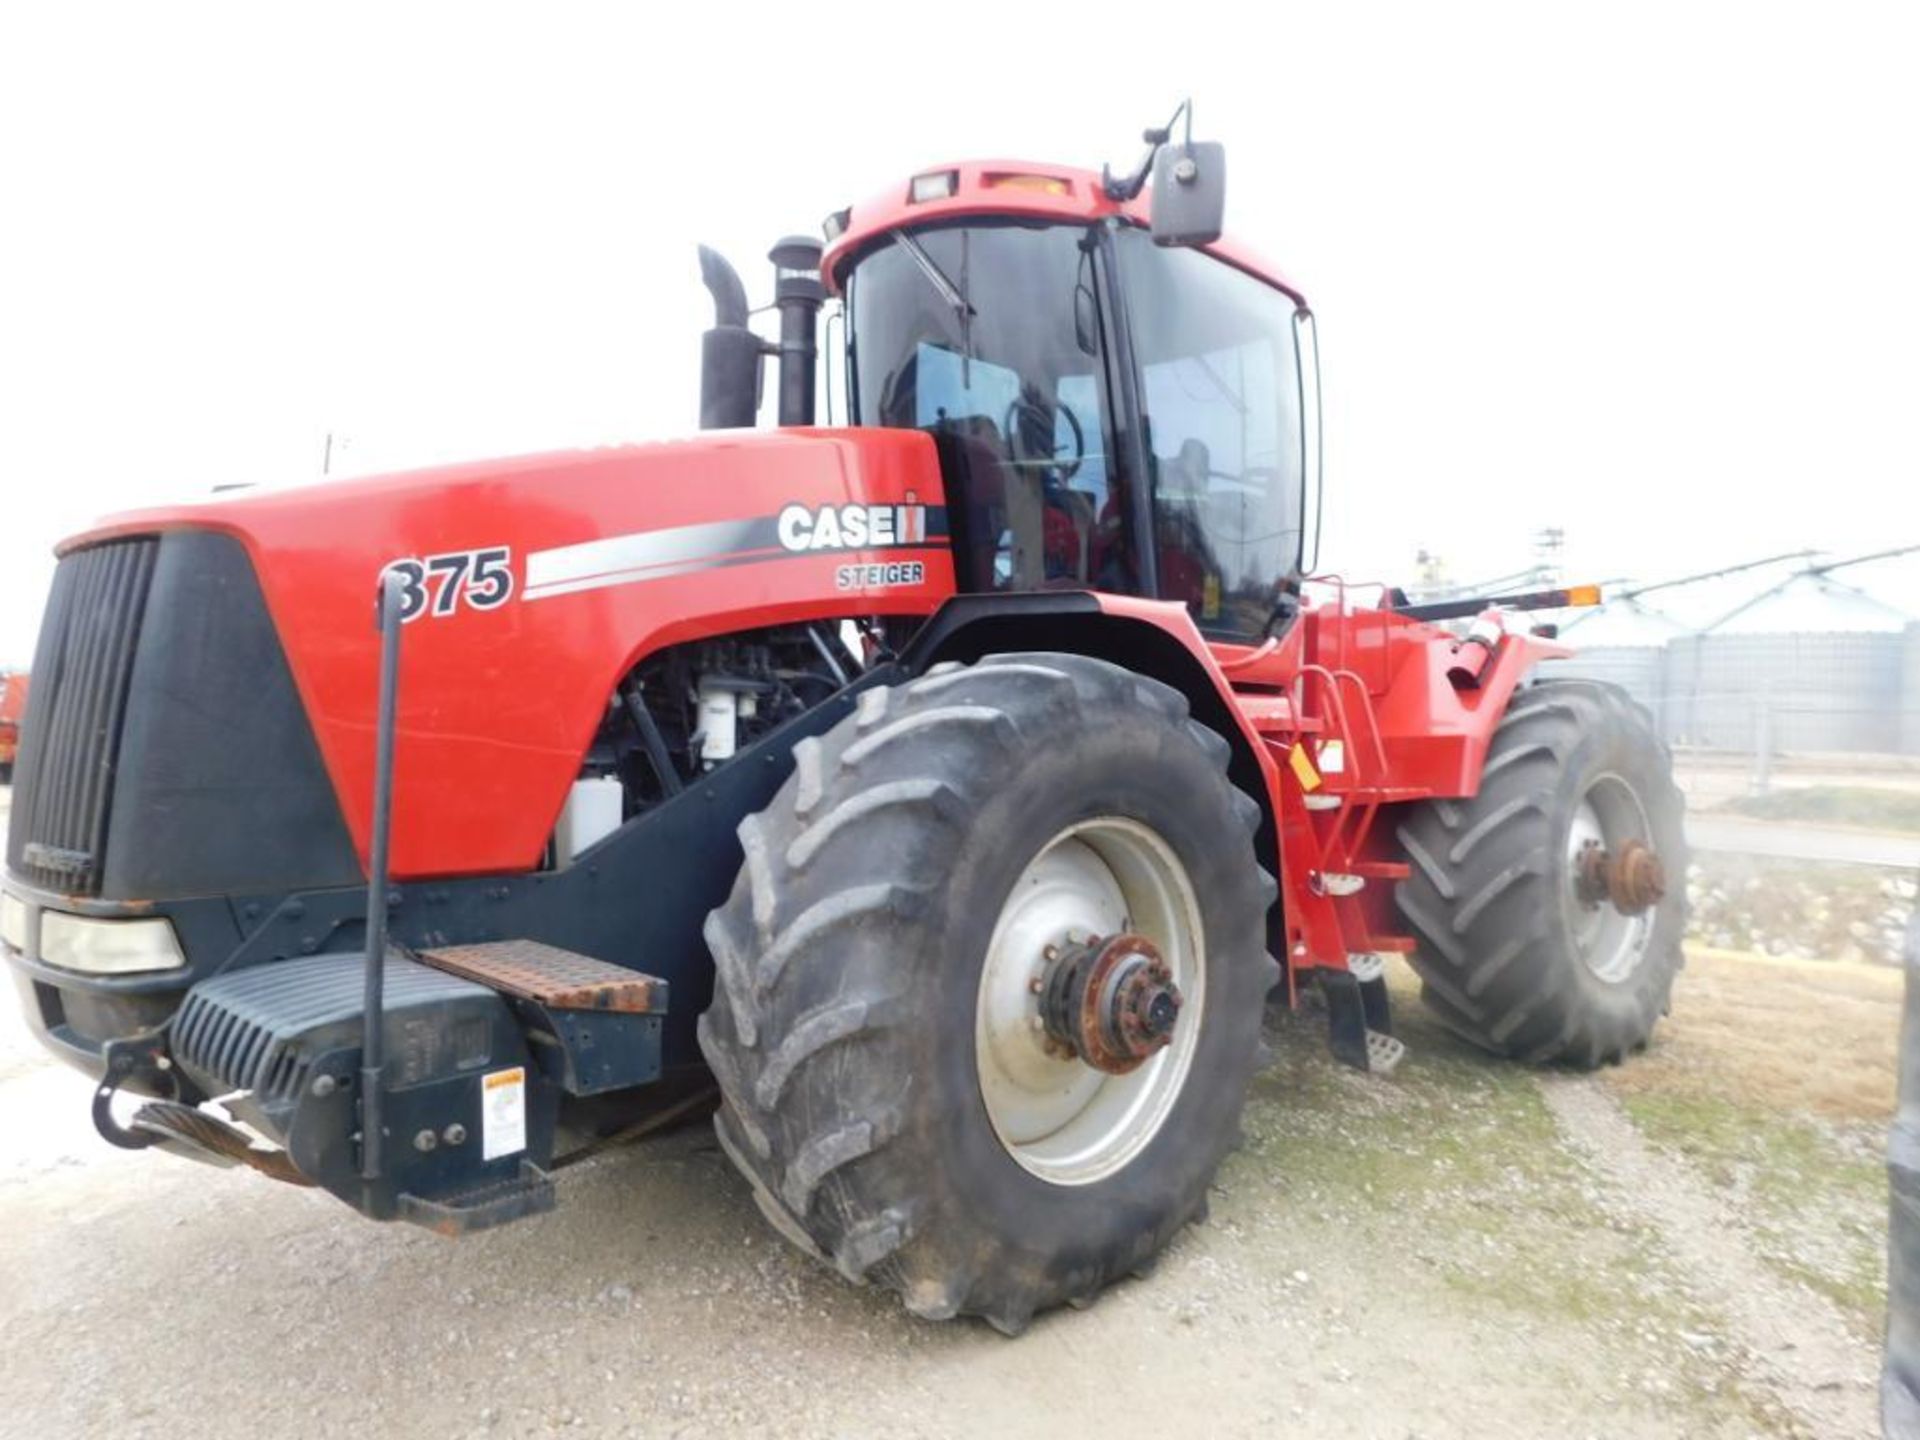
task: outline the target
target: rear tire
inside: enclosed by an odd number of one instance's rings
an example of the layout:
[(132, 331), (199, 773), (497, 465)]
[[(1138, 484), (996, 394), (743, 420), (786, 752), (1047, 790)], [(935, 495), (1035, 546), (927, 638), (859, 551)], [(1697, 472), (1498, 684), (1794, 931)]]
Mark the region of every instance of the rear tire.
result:
[[(724, 1095), (716, 1132), (777, 1230), (845, 1275), (894, 1288), (917, 1316), (980, 1315), (1010, 1334), (1054, 1304), (1088, 1301), (1116, 1277), (1143, 1270), (1186, 1222), (1204, 1213), (1207, 1185), (1234, 1138), (1246, 1087), (1259, 1059), (1262, 1000), (1278, 972), (1262, 941), (1275, 886), (1254, 858), (1258, 805), (1228, 784), (1226, 741), (1190, 720), (1179, 692), (1106, 663), (1068, 654), (1015, 654), (941, 667), (900, 687), (865, 691), (854, 715), (795, 750), (795, 774), (769, 807), (739, 827), (746, 860), (732, 894), (706, 924), (718, 984), (698, 1034)], [(988, 977), (1034, 860), (1101, 833), (1153, 837), (1145, 853), (1170, 856), (1169, 882), (1192, 896), (1205, 996), (1181, 1012), (1174, 1033), (1187, 1061), (1137, 1125), (1090, 1132), (1096, 1164), (1062, 1167), (1000, 1135), (1008, 1116), (986, 1100)], [(1078, 1061), (1058, 1061), (1068, 1081), (1101, 1075)], [(1126, 929), (1151, 930), (1136, 902), (1129, 890)], [(1171, 1045), (1134, 1074), (1175, 1055)]]
[[(1396, 900), (1418, 943), (1412, 958), (1428, 1007), (1453, 1032), (1496, 1055), (1591, 1068), (1643, 1047), (1668, 1006), (1686, 924), (1684, 802), (1672, 779), (1670, 755), (1641, 708), (1614, 686), (1588, 681), (1550, 679), (1518, 693), (1494, 734), (1478, 794), (1467, 800), (1433, 800), (1415, 808), (1397, 832), (1412, 874), (1398, 886)], [(1576, 855), (1595, 836), (1610, 847), (1635, 838), (1655, 850), (1667, 875), (1665, 897), (1635, 916), (1578, 891)]]

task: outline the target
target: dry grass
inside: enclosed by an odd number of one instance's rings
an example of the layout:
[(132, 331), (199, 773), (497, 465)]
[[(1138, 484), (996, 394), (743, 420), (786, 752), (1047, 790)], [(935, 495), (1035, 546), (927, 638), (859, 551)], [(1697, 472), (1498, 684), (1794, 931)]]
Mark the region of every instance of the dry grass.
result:
[(1673, 1013), (1659, 1029), (1653, 1048), (1605, 1077), (1622, 1096), (1679, 1092), (1715, 1096), (1743, 1106), (1796, 1113), (1842, 1122), (1884, 1123), (1892, 1116), (1903, 977), (1897, 969), (1836, 962), (1811, 962), (1690, 947), (1687, 967), (1676, 986)]

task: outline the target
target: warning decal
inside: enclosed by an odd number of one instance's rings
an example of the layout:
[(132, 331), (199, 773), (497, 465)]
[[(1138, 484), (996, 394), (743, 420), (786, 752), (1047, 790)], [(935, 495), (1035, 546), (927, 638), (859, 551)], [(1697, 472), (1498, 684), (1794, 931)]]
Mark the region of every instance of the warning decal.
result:
[(1303, 792), (1311, 793), (1319, 788), (1322, 781), (1304, 745), (1297, 743), (1291, 747), (1288, 756), (1289, 764)]
[(522, 1066), (490, 1073), (483, 1077), (482, 1116), (482, 1136), (483, 1160), (489, 1161), (526, 1150), (526, 1072)]

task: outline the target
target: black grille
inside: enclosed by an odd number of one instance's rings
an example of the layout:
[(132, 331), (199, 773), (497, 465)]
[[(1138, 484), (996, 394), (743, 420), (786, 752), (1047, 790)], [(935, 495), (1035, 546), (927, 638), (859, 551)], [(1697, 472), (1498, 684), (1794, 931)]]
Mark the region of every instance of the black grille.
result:
[[(300, 1095), (314, 1056), (331, 1048), (359, 1045), (363, 1026), (364, 967), (359, 955), (329, 954), (266, 964), (220, 974), (192, 989), (169, 1025), (172, 1055), (210, 1094), (246, 1090), (268, 1105), (290, 1102)], [(419, 1026), (407, 1018), (433, 1008), (492, 997), (488, 988), (393, 954), (387, 960), (384, 991), (391, 1074), (403, 1084), (410, 1055), (418, 1055), (423, 1045), (435, 1056), (436, 1025)]]
[[(266, 1018), (223, 1006), (218, 1000), (193, 991), (172, 1021), (172, 1044), (177, 1060), (219, 1082), (218, 1089), (252, 1090), (268, 1101), (289, 1101), (298, 1095), (309, 1062), (296, 1044), (277, 1032)], [(349, 979), (358, 979), (358, 967), (339, 966)]]
[(71, 553), (58, 566), (36, 653), (17, 763), (8, 852), (9, 868), (31, 883), (66, 894), (99, 894), (114, 773), (131, 672), (158, 547), (156, 538), (109, 542)]

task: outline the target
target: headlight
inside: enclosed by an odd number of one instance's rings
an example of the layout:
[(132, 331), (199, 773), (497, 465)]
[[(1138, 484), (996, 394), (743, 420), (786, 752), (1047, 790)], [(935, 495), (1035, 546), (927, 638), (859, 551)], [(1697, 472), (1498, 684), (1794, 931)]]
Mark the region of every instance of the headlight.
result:
[(11, 893), (0, 893), (0, 943), (17, 952), (24, 952), (26, 948), (27, 930), (27, 909), (25, 903)]
[(50, 910), (41, 910), (40, 960), (49, 966), (100, 974), (125, 974), (180, 968), (186, 963), (170, 921), (163, 918), (129, 919), (97, 919)]

